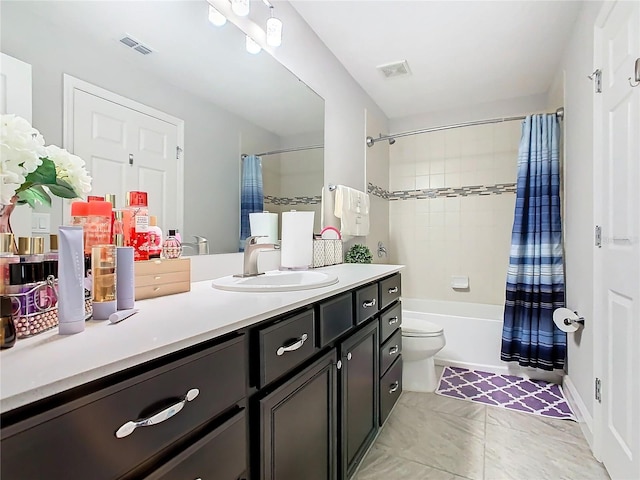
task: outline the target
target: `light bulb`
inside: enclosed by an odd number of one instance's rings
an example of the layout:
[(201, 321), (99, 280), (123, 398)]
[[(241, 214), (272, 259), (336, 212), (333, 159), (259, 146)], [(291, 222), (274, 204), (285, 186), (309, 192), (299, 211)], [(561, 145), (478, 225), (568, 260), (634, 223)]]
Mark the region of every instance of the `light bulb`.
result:
[(215, 8), (213, 6), (209, 5), (208, 19), (213, 25), (218, 26), (222, 26), (226, 24), (227, 18)]
[(269, 46), (277, 47), (281, 45), (282, 39), (282, 27), (283, 25), (281, 20), (274, 17), (270, 17), (267, 21), (266, 37), (266, 41)]
[(246, 35), (246, 51), (252, 54), (258, 54), (261, 50), (261, 46), (250, 37), (250, 36)]
[(250, 9), (250, 0), (231, 0), (231, 4), (232, 10), (236, 15), (241, 16), (248, 16)]

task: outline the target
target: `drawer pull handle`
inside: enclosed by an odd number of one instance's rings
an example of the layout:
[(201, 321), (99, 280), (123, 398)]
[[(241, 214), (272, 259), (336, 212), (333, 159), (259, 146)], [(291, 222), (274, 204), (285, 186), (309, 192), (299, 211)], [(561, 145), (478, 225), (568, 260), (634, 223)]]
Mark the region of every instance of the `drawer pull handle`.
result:
[(399, 317), (397, 316), (394, 317), (392, 317), (388, 320), (388, 324), (390, 325), (393, 325), (399, 322)]
[(350, 352), (348, 352), (346, 357), (348, 361), (349, 359), (349, 362), (352, 358), (352, 353)]
[(398, 290), (398, 286), (396, 286), (388, 289), (388, 293), (391, 294), (397, 293), (399, 289)]
[(287, 346), (282, 346), (277, 349), (276, 354), (281, 357), (284, 353), (294, 351), (300, 349), (303, 345), (306, 340), (307, 340), (308, 336), (305, 332), (300, 338), (299, 340), (292, 344)]
[(160, 290), (160, 287), (154, 287), (153, 291), (156, 292)]
[(131, 434), (138, 427), (152, 426), (161, 423), (179, 413), (187, 402), (194, 400), (199, 394), (199, 389), (193, 389), (189, 390), (182, 398), (180, 401), (147, 418), (134, 421), (130, 421), (121, 426), (114, 435), (118, 438), (124, 438)]
[(397, 381), (390, 386), (389, 394), (392, 394), (398, 390), (399, 386), (399, 382)]
[(363, 308), (367, 308), (372, 307), (376, 305), (376, 300), (375, 298), (370, 301), (364, 301), (362, 305)]
[(156, 276), (155, 275), (154, 280), (159, 280), (163, 277), (159, 276)]
[(389, 351), (390, 356), (391, 355), (394, 355), (398, 353), (399, 351), (399, 347), (400, 346), (396, 345), (392, 347), (391, 347)]

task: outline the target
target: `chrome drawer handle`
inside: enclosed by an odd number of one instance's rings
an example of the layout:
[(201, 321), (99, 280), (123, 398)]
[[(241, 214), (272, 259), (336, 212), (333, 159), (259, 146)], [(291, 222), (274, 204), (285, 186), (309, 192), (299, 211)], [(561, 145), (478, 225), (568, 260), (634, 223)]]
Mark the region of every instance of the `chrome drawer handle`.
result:
[(302, 347), (305, 341), (307, 340), (308, 336), (305, 332), (300, 338), (299, 340), (292, 344), (288, 346), (282, 346), (277, 349), (276, 354), (281, 357), (284, 353), (293, 351), (297, 350)]
[(399, 382), (397, 381), (390, 386), (389, 394), (391, 394), (397, 391), (399, 387)]
[(399, 317), (397, 316), (394, 317), (393, 317), (388, 320), (388, 324), (391, 325), (393, 325), (399, 322)]
[(389, 351), (390, 356), (391, 355), (394, 355), (398, 353), (399, 351), (399, 347), (400, 346), (396, 345), (392, 347), (391, 347)]
[(398, 290), (398, 286), (394, 286), (396, 287), (389, 288), (388, 291), (389, 294), (397, 293), (399, 289)]
[(364, 301), (362, 305), (363, 308), (367, 308), (372, 307), (376, 305), (376, 300), (375, 298), (370, 301)]
[(186, 402), (190, 402), (196, 398), (199, 394), (199, 389), (194, 388), (189, 390), (186, 394), (180, 401), (147, 418), (134, 421), (130, 421), (121, 426), (114, 435), (118, 438), (123, 438), (131, 434), (138, 427), (152, 426), (161, 423), (179, 413), (183, 408)]

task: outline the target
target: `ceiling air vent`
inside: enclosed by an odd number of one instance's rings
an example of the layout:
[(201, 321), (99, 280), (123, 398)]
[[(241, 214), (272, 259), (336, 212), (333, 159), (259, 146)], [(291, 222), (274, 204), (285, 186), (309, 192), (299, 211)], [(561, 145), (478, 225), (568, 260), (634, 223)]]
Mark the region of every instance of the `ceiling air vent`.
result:
[(403, 61), (391, 63), (382, 65), (375, 67), (387, 78), (412, 75), (407, 62), (408, 61), (404, 60)]
[(152, 53), (153, 51), (151, 48), (143, 44), (134, 38), (128, 35), (126, 35), (120, 39), (120, 42), (128, 47), (133, 49), (142, 54), (145, 55)]

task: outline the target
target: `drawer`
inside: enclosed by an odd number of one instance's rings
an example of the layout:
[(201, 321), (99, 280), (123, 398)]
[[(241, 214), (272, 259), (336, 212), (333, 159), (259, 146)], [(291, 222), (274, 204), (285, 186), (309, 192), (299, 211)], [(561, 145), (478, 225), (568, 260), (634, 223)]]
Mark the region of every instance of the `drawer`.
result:
[(380, 380), (380, 426), (382, 426), (399, 397), (402, 392), (402, 357), (399, 356), (389, 370)]
[(374, 284), (366, 287), (361, 288), (355, 291), (354, 297), (355, 305), (354, 309), (356, 318), (356, 324), (359, 324), (371, 317), (377, 313), (379, 304), (378, 297), (378, 285)]
[(318, 346), (322, 348), (348, 331), (353, 325), (353, 320), (352, 295), (350, 292), (320, 303), (318, 307)]
[(260, 364), (259, 386), (262, 387), (281, 376), (301, 363), (319, 350), (316, 346), (315, 335), (314, 310), (310, 309), (258, 331), (259, 340)]
[(394, 306), (380, 315), (380, 343), (384, 343), (391, 334), (394, 333), (396, 329), (400, 327), (402, 323), (402, 307), (399, 302)]
[(380, 348), (380, 374), (383, 375), (396, 358), (401, 354), (402, 348), (402, 333), (400, 329), (398, 329)]
[(135, 280), (135, 286), (138, 287), (151, 286), (184, 282), (190, 282), (190, 275), (188, 271), (183, 271), (179, 272), (159, 273), (157, 274), (137, 276)]
[(247, 449), (246, 426), (246, 420), (244, 411), (235, 416), (175, 457), (146, 478), (150, 480), (196, 479), (237, 480), (246, 470)]
[[(245, 375), (245, 342), (242, 336), (138, 375), (80, 398), (2, 430), (2, 452), (1, 479), (82, 478), (97, 480), (119, 478), (141, 463), (170, 446), (197, 427), (214, 418), (244, 398), (246, 386)], [(118, 438), (116, 434), (126, 423), (154, 417), (149, 426), (139, 426), (128, 435)], [(194, 398), (186, 394), (198, 388), (199, 394)]]
[(173, 259), (169, 260), (165, 259), (156, 259), (145, 261), (140, 261), (134, 262), (134, 268), (136, 279), (140, 276), (163, 274), (175, 272), (185, 271), (190, 273), (190, 258), (180, 258), (178, 259)]
[(135, 300), (140, 300), (159, 297), (169, 295), (186, 292), (190, 291), (190, 281), (183, 281), (183, 282), (160, 284), (137, 287), (135, 287)]
[(383, 309), (401, 297), (401, 275), (398, 273), (390, 277), (379, 282), (379, 289), (380, 309)]

